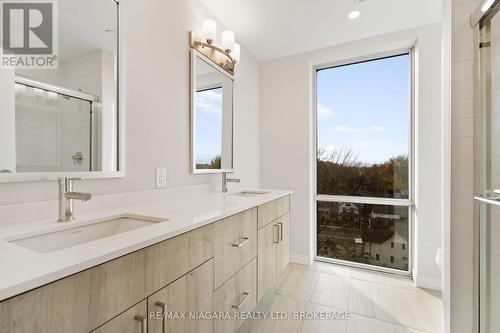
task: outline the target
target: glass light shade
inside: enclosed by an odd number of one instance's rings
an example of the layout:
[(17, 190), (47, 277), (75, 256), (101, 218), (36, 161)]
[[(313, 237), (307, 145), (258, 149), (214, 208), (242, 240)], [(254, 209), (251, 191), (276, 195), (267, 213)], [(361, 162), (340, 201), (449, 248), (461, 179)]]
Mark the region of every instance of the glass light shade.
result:
[(241, 48), (240, 44), (236, 43), (234, 44), (234, 48), (231, 54), (231, 55), (236, 62), (239, 62), (240, 60)]
[(216, 30), (217, 32), (216, 22), (212, 20), (208, 19), (207, 19), (203, 21), (203, 39), (209, 43), (212, 43), (216, 38)]
[(235, 43), (235, 36), (234, 32), (230, 31), (224, 31), (222, 37), (222, 48), (226, 51), (231, 51), (234, 49)]

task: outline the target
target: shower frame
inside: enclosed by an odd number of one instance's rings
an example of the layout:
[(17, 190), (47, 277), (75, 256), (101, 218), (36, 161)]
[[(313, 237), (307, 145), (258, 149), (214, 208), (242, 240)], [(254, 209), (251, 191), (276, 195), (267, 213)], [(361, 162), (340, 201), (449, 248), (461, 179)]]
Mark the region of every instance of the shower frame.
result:
[(96, 169), (94, 158), (96, 149), (94, 146), (96, 140), (95, 140), (94, 136), (96, 133), (95, 129), (97, 125), (96, 114), (96, 105), (99, 101), (98, 96), (67, 88), (31, 78), (15, 74), (15, 84), (18, 84), (33, 88), (40, 89), (48, 92), (52, 92), (63, 96), (80, 100), (85, 101), (90, 103), (90, 111), (89, 109), (90, 117), (90, 153), (89, 160), (90, 172)]

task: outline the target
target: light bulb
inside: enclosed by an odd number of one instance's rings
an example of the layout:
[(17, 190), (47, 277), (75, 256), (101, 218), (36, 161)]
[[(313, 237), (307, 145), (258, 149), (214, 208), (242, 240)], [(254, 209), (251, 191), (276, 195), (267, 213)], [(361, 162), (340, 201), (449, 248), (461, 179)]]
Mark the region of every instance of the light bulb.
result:
[(203, 21), (203, 37), (206, 42), (210, 44), (212, 44), (216, 38), (216, 32), (217, 30), (215, 21), (208, 19), (207, 19)]
[(231, 55), (235, 62), (239, 62), (240, 60), (241, 48), (240, 44), (236, 43), (234, 44), (234, 48)]
[(225, 52), (229, 53), (233, 50), (235, 43), (235, 36), (234, 32), (230, 31), (224, 31), (222, 37), (222, 47), (225, 51)]

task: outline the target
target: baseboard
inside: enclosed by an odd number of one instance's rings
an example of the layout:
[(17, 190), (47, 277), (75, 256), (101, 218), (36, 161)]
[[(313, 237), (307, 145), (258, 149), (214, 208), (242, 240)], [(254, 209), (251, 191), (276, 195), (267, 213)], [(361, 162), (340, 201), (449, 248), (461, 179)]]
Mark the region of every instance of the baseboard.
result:
[(290, 262), (305, 265), (310, 266), (312, 263), (312, 257), (303, 255), (301, 254), (294, 253), (290, 253)]

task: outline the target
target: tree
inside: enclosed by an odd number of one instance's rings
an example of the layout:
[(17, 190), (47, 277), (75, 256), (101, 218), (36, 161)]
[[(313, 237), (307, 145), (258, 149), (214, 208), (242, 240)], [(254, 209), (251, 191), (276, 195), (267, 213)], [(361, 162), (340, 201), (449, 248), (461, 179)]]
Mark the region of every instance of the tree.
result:
[(352, 148), (345, 147), (332, 149), (328, 149), (325, 147), (319, 147), (317, 153), (317, 188), (319, 194), (362, 196), (376, 197), (407, 198), (409, 193), (408, 157), (404, 155), (399, 155), (391, 158), (387, 161), (383, 163), (370, 165), (362, 162)]
[(197, 166), (196, 164), (197, 169), (221, 169), (221, 157), (219, 154), (211, 159), (210, 163), (203, 163), (205, 164), (197, 163)]

